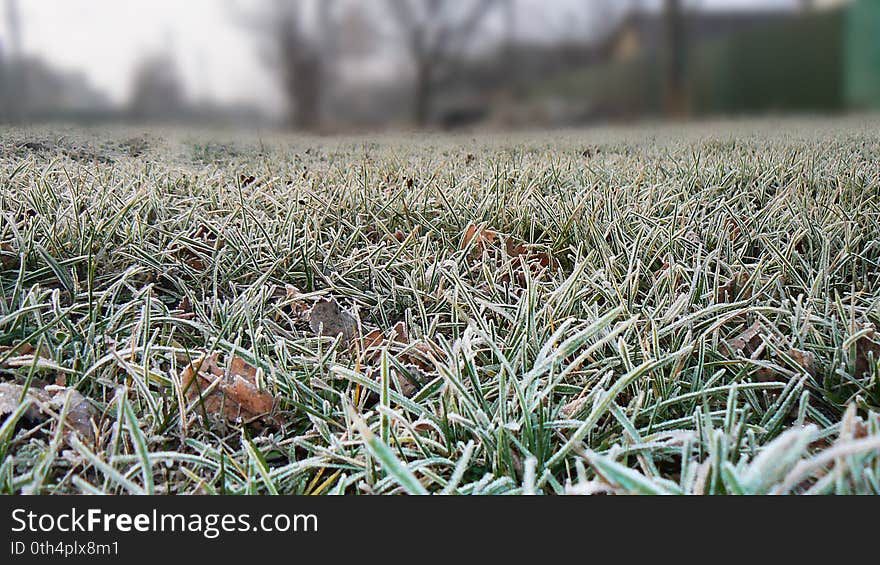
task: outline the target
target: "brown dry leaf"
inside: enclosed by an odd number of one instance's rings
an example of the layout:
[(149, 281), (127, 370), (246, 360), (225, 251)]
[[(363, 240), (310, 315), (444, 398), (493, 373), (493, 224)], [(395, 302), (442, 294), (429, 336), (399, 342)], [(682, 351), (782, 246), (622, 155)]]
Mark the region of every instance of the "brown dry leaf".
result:
[[(0, 422), (4, 419), (18, 408), (20, 400), (24, 392), (24, 386), (8, 382), (2, 382), (0, 385)], [(44, 419), (38, 405), (33, 404), (25, 411), (24, 418), (32, 422), (37, 422)], [(26, 395), (36, 402), (47, 402), (52, 398), (41, 389), (33, 388), (29, 388)]]
[(369, 242), (374, 244), (378, 244), (382, 239), (382, 235), (379, 229), (374, 225), (367, 225), (363, 231), (364, 235)]
[(786, 353), (808, 374), (813, 378), (817, 377), (818, 369), (816, 356), (812, 353), (807, 351), (791, 348)]
[[(65, 403), (70, 402), (65, 420), (65, 426), (69, 431), (87, 442), (93, 442), (95, 438), (93, 424), (99, 414), (83, 395), (73, 388), (65, 387), (49, 387), (45, 389), (29, 387), (25, 396), (34, 402), (25, 412), (22, 423), (30, 428), (45, 421), (54, 415), (60, 415), (63, 410)], [(24, 393), (24, 386), (12, 383), (0, 383), (0, 419), (4, 418), (18, 408), (20, 400)]]
[(524, 257), (532, 272), (535, 273), (545, 268), (551, 268), (555, 269), (559, 267), (559, 263), (546, 251), (540, 251), (530, 248), (523, 244), (514, 242), (512, 239), (507, 239), (505, 245), (508, 256), (514, 259)]
[(190, 299), (185, 295), (179, 302), (176, 309), (180, 312), (173, 314), (173, 317), (180, 319), (186, 320), (190, 320), (194, 319), (195, 315), (192, 311), (192, 305)]
[(309, 310), (309, 306), (306, 302), (303, 294), (298, 287), (286, 283), (284, 288), (284, 292), (281, 309), (296, 321), (301, 321), (305, 318)]
[(494, 243), (497, 237), (497, 232), (471, 224), (465, 230), (459, 249), (465, 249), (475, 240), (475, 250), (481, 252)]
[(392, 334), (391, 338), (392, 342), (404, 344), (408, 344), (409, 342), (408, 332), (405, 324), (403, 321), (399, 321), (393, 326), (392, 330)]
[(23, 342), (10, 346), (0, 347), (0, 356), (8, 355), (11, 350), (12, 354), (0, 363), (0, 367), (8, 367), (12, 368), (21, 367), (33, 367), (38, 371), (48, 371), (57, 370), (58, 366), (51, 357), (47, 348), (44, 346), (42, 350), (38, 352), (30, 343)]
[(873, 328), (868, 334), (859, 338), (855, 344), (855, 363), (856, 377), (860, 377), (865, 374), (871, 372), (872, 366), (872, 361), (868, 358), (871, 354), (873, 358), (873, 363), (877, 363), (880, 358), (880, 344), (874, 341), (875, 333)]
[(346, 344), (357, 336), (357, 324), (355, 318), (343, 310), (335, 298), (331, 297), (317, 302), (308, 312), (309, 324), (310, 329), (317, 335), (335, 337), (341, 334)]
[(384, 340), (384, 335), (382, 331), (378, 329), (372, 330), (363, 337), (362, 343), (362, 347), (365, 352), (374, 348), (381, 347)]
[(741, 353), (744, 357), (750, 357), (755, 353), (762, 343), (760, 333), (763, 329), (762, 325), (758, 322), (756, 322), (738, 336), (727, 342), (727, 346), (731, 354)]
[(94, 441), (94, 432), (93, 423), (97, 416), (97, 412), (84, 396), (73, 388), (66, 387), (52, 395), (51, 405), (59, 415), (68, 401), (69, 403), (68, 411), (65, 420), (65, 425), (74, 433), (89, 442)]
[[(199, 242), (203, 252), (209, 252), (213, 253), (222, 249), (225, 245), (225, 241), (221, 238), (210, 228), (204, 224), (200, 224), (188, 237), (192, 240)], [(204, 258), (194, 250), (179, 243), (172, 246), (172, 251), (180, 257), (189, 266), (195, 270), (202, 271), (206, 269), (207, 265)]]
[(387, 347), (390, 352), (400, 361), (415, 378), (417, 383), (395, 372), (395, 381), (403, 396), (412, 397), (428, 379), (427, 373), (435, 369), (432, 357), (436, 350), (428, 341), (411, 342), (405, 323), (401, 321), (394, 325), (392, 329), (386, 332), (379, 329), (375, 329), (366, 334), (361, 341), (362, 348), (359, 363), (368, 367), (365, 374), (369, 377), (375, 379), (380, 378), (379, 370), (375, 365), (380, 359), (382, 350)]
[(22, 342), (12, 346), (0, 346), (0, 354), (4, 355), (9, 351), (14, 349), (15, 351), (14, 355), (19, 356), (32, 355), (36, 350), (30, 343)]
[(369, 332), (363, 341), (364, 346), (361, 360), (365, 363), (372, 363), (378, 359), (381, 349), (387, 346), (392, 353), (396, 354), (398, 361), (417, 368), (424, 373), (435, 369), (432, 358), (437, 352), (436, 346), (425, 340), (411, 341), (405, 323), (401, 321), (394, 325), (388, 334), (377, 329)]
[(743, 299), (747, 299), (752, 297), (751, 287), (746, 287), (749, 277), (745, 272), (739, 271), (731, 277), (729, 281), (718, 288), (718, 302), (733, 302), (741, 292)]
[(736, 221), (732, 219), (728, 219), (726, 222), (726, 226), (728, 231), (728, 237), (731, 242), (735, 241), (739, 236), (741, 232), (739, 225)]
[(438, 348), (431, 343), (426, 341), (419, 341), (414, 344), (405, 351), (401, 353), (400, 358), (407, 363), (415, 366), (424, 371), (430, 371), (436, 369), (431, 357), (438, 352)]
[[(247, 422), (258, 420), (264, 424), (275, 424), (271, 415), (274, 405), (274, 397), (268, 392), (260, 389), (256, 381), (257, 370), (238, 356), (233, 356), (227, 371), (218, 363), (219, 351), (209, 356), (203, 356), (185, 368), (181, 375), (181, 383), (186, 393), (187, 400), (192, 403), (201, 398), (201, 402), (196, 404), (194, 409), (198, 414), (203, 410), (210, 417), (220, 418), (229, 421), (243, 420)], [(204, 392), (211, 386), (210, 392)]]
[(243, 187), (247, 186), (252, 183), (255, 182), (256, 179), (254, 175), (250, 175), (240, 174), (239, 179), (241, 186)]
[(5, 270), (17, 269), (19, 265), (20, 259), (13, 246), (12, 243), (7, 241), (8, 242), (0, 242), (0, 269)]

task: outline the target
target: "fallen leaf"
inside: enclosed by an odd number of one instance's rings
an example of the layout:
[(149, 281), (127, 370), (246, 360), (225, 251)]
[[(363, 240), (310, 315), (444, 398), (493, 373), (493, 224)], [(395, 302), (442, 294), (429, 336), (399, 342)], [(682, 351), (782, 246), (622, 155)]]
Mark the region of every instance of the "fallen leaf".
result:
[(436, 348), (427, 341), (423, 340), (411, 342), (405, 323), (401, 321), (394, 325), (392, 329), (387, 331), (376, 329), (369, 331), (361, 340), (361, 353), (358, 360), (360, 365), (367, 367), (365, 374), (370, 378), (379, 379), (381, 374), (377, 365), (381, 358), (382, 349), (387, 349), (405, 368), (414, 377), (415, 381), (394, 371), (396, 382), (400, 391), (404, 396), (411, 397), (429, 380), (427, 373), (436, 369), (431, 357), (436, 352)]
[(393, 326), (392, 331), (392, 336), (391, 338), (393, 342), (403, 344), (408, 344), (409, 342), (408, 332), (405, 324), (403, 321), (399, 321)]
[(30, 343), (23, 342), (12, 346), (0, 347), (0, 355), (4, 356), (9, 355), (0, 365), (0, 367), (8, 367), (12, 368), (23, 367), (32, 367), (38, 371), (48, 371), (57, 370), (60, 368), (51, 357), (45, 345), (39, 353)]
[(225, 247), (225, 240), (219, 237), (215, 231), (204, 224), (200, 224), (195, 230), (188, 235), (189, 239), (195, 241), (198, 248), (201, 254), (194, 249), (185, 245), (181, 242), (178, 242), (171, 247), (171, 251), (179, 257), (191, 268), (198, 271), (203, 271), (208, 267), (203, 254), (212, 254)]
[(372, 225), (368, 225), (363, 229), (363, 233), (366, 238), (370, 243), (377, 244), (382, 241), (382, 234), (376, 226)]
[(242, 174), (239, 176), (239, 180), (242, 187), (248, 186), (249, 184), (253, 183), (256, 179), (254, 175), (248, 175)]
[(509, 257), (516, 259), (523, 256), (533, 272), (545, 268), (558, 268), (559, 264), (547, 251), (538, 251), (523, 244), (514, 242), (513, 239), (507, 239), (505, 243), (506, 250)]
[(179, 302), (176, 309), (179, 313), (172, 314), (174, 315), (172, 316), (179, 319), (190, 320), (194, 319), (195, 315), (192, 311), (192, 305), (190, 299), (185, 295)]
[(317, 335), (335, 337), (341, 334), (345, 342), (349, 342), (357, 335), (357, 324), (355, 318), (343, 310), (335, 298), (331, 297), (319, 301), (308, 311), (309, 328)]
[[(42, 388), (28, 387), (26, 394), (23, 385), (6, 382), (0, 384), (0, 420), (17, 409), (23, 396), (34, 403), (27, 408), (20, 423), (26, 427), (33, 427), (53, 417), (60, 417), (65, 404), (70, 402), (64, 422), (65, 428), (71, 433), (90, 443), (95, 439), (93, 426), (98, 413), (85, 397), (74, 388), (53, 386)], [(69, 434), (64, 437), (69, 440)]]
[(763, 329), (762, 325), (758, 322), (756, 322), (738, 336), (726, 342), (730, 352), (734, 354), (739, 353), (746, 357), (751, 357), (758, 349), (762, 343), (760, 333)]
[(280, 296), (276, 293), (279, 308), (295, 322), (299, 322), (305, 319), (310, 308), (303, 294), (299, 288), (290, 284), (286, 284)]
[(69, 405), (65, 420), (65, 425), (76, 434), (89, 442), (94, 441), (94, 434), (93, 423), (98, 413), (84, 396), (75, 389), (64, 387), (53, 395), (50, 403), (57, 413), (61, 414), (65, 404), (69, 402)]
[(26, 342), (22, 342), (12, 346), (4, 346), (0, 347), (0, 354), (4, 355), (8, 352), (14, 350), (14, 353), (18, 356), (31, 355), (36, 351), (34, 347), (30, 344)]
[(870, 374), (873, 367), (880, 359), (880, 344), (874, 341), (875, 333), (873, 329), (868, 334), (861, 337), (855, 342), (855, 363), (856, 377), (860, 377), (866, 373)]
[(374, 329), (367, 333), (362, 339), (362, 350), (367, 351), (381, 346), (385, 338), (384, 333), (378, 329)]
[[(4, 419), (10, 414), (17, 410), (21, 399), (24, 393), (24, 386), (8, 382), (2, 382), (0, 385), (0, 420)], [(40, 410), (38, 404), (32, 404), (25, 412), (23, 418), (27, 419), (33, 425), (45, 419)], [(37, 403), (42, 402), (47, 402), (52, 398), (41, 389), (33, 388), (29, 388), (27, 392), (27, 396)]]
[(807, 374), (814, 378), (817, 377), (818, 369), (816, 356), (810, 352), (792, 348), (787, 351), (787, 355), (793, 359)]
[(733, 275), (730, 280), (718, 288), (718, 302), (731, 302), (735, 300), (741, 292), (743, 299), (751, 298), (752, 293), (750, 288), (746, 287), (749, 277), (745, 272), (740, 271)]
[(388, 335), (378, 330), (374, 330), (368, 334), (372, 340), (372, 345), (364, 350), (361, 361), (366, 364), (375, 363), (378, 359), (382, 348), (387, 347), (392, 354), (402, 363), (418, 368), (423, 373), (434, 371), (435, 367), (434, 357), (438, 354), (438, 348), (427, 339), (411, 341), (403, 321), (396, 323)]
[(209, 356), (204, 355), (186, 367), (181, 374), (181, 383), (186, 393), (187, 400), (191, 403), (198, 401), (193, 409), (198, 413), (204, 413), (211, 417), (234, 421), (242, 420), (248, 423), (255, 422), (270, 425), (275, 424), (272, 414), (274, 406), (274, 397), (267, 391), (260, 389), (256, 381), (257, 370), (238, 356), (233, 356), (227, 370), (219, 364), (219, 351)]
[(476, 250), (482, 251), (495, 242), (497, 236), (497, 232), (471, 224), (465, 230), (459, 249), (465, 249), (470, 245), (472, 241), (475, 241)]
[(0, 269), (7, 270), (17, 269), (19, 265), (20, 259), (19, 255), (16, 252), (11, 242), (0, 242)]

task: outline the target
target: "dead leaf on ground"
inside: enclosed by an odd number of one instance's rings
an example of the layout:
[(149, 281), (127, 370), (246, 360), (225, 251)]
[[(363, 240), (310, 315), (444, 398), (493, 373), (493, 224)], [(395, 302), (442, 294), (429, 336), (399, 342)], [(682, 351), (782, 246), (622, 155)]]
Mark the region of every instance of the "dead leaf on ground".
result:
[(739, 353), (746, 357), (750, 357), (756, 352), (763, 342), (759, 333), (763, 330), (763, 326), (759, 322), (755, 322), (748, 328), (738, 336), (728, 341), (727, 346), (732, 354)]
[(250, 175), (240, 174), (239, 177), (239, 181), (242, 187), (245, 187), (255, 182), (256, 179), (254, 175)]
[(290, 284), (286, 284), (283, 290), (283, 298), (280, 306), (283, 311), (295, 321), (300, 321), (305, 319), (310, 308), (306, 301), (304, 295), (299, 288)]
[(59, 367), (51, 357), (48, 350), (45, 346), (39, 352), (29, 343), (23, 342), (10, 346), (6, 346), (0, 347), (0, 357), (7, 357), (0, 363), (0, 367), (11, 368), (32, 367), (37, 371), (58, 371)]
[[(401, 374), (394, 368), (390, 369), (391, 376), (394, 382), (397, 386), (397, 390), (406, 398), (412, 398), (421, 388), (427, 381), (427, 377), (423, 375), (419, 369), (413, 366), (408, 366), (407, 370), (414, 379)], [(377, 382), (381, 380), (381, 370), (376, 367), (372, 367), (366, 370), (366, 377)], [(370, 398), (367, 404), (372, 404), (378, 400), (378, 395), (370, 394)]]
[(74, 434), (88, 443), (94, 442), (94, 423), (98, 415), (97, 411), (85, 397), (75, 389), (67, 387), (50, 386), (45, 388), (28, 388), (26, 394), (23, 386), (8, 382), (0, 383), (0, 421), (18, 408), (20, 399), (24, 396), (32, 401), (32, 405), (27, 408), (20, 423), (29, 428), (40, 424), (51, 418), (60, 417), (65, 405), (69, 402), (68, 410), (64, 422), (65, 428), (69, 431), (64, 437), (69, 440), (69, 434)]
[[(0, 385), (0, 422), (4, 419), (18, 408), (20, 400), (24, 392), (24, 386), (8, 382), (2, 382)], [(47, 402), (52, 398), (41, 389), (35, 388), (29, 388), (26, 395), (36, 402)], [(41, 413), (38, 404), (32, 404), (25, 412), (23, 417), (30, 422), (38, 423), (41, 419)]]
[(358, 361), (360, 365), (368, 367), (366, 373), (370, 378), (379, 379), (381, 375), (378, 368), (381, 358), (382, 350), (386, 348), (401, 363), (415, 380), (408, 378), (393, 371), (400, 391), (405, 397), (412, 397), (428, 380), (427, 373), (435, 369), (432, 357), (436, 352), (436, 348), (426, 340), (411, 341), (405, 323), (401, 320), (388, 331), (375, 329), (366, 334), (360, 341), (361, 353)]
[(194, 319), (195, 315), (192, 310), (192, 305), (190, 299), (185, 295), (179, 302), (176, 308), (177, 312), (171, 315), (175, 318), (185, 320), (190, 320)]
[(378, 362), (382, 349), (386, 347), (403, 363), (417, 367), (420, 371), (427, 372), (435, 369), (432, 358), (437, 352), (437, 348), (425, 340), (411, 341), (405, 325), (401, 320), (388, 332), (375, 329), (366, 334), (361, 341), (361, 352), (360, 363), (365, 364), (373, 364)]
[(334, 297), (330, 297), (319, 301), (308, 311), (309, 327), (316, 335), (335, 337), (341, 334), (346, 344), (357, 336), (357, 323), (354, 317), (343, 309)]
[(16, 253), (12, 243), (7, 241), (8, 242), (0, 242), (0, 267), (3, 270), (10, 270), (18, 268), (20, 260), (18, 253)]
[(209, 356), (204, 355), (186, 367), (181, 374), (181, 383), (186, 393), (186, 397), (190, 404), (196, 402), (192, 409), (197, 413), (228, 421), (236, 421), (241, 420), (247, 423), (255, 423), (269, 425), (275, 424), (272, 414), (274, 406), (274, 398), (268, 391), (260, 389), (256, 380), (257, 372), (255, 368), (238, 356), (233, 356), (227, 369), (219, 364), (219, 351)]
[(793, 359), (803, 371), (810, 375), (811, 377), (816, 378), (818, 371), (818, 365), (816, 356), (812, 353), (807, 351), (792, 348), (787, 351), (787, 355)]
[(871, 372), (873, 365), (877, 363), (880, 358), (880, 344), (874, 341), (875, 336), (875, 332), (872, 328), (867, 334), (860, 337), (855, 343), (855, 365), (856, 377), (860, 377)]
[[(764, 344), (761, 334), (766, 329), (757, 321), (736, 337), (725, 343), (729, 355), (746, 357), (758, 361), (767, 361), (769, 356), (775, 357), (775, 362), (779, 364), (786, 364), (790, 365), (793, 360), (794, 366), (789, 367), (801, 373), (805, 373), (816, 379), (818, 373), (818, 361), (815, 355), (811, 352), (795, 348), (786, 348), (784, 356), (777, 355), (769, 348), (762, 354), (758, 353)], [(763, 366), (758, 368), (754, 375), (756, 380), (764, 382), (777, 380), (779, 371), (769, 367)], [(790, 361), (784, 359), (787, 355)]]
[[(523, 258), (531, 273), (535, 275), (547, 268), (555, 269), (559, 267), (559, 262), (554, 259), (551, 254), (545, 251), (538, 250), (533, 247), (517, 241), (511, 237), (501, 237), (496, 231), (480, 226), (470, 224), (464, 232), (460, 248), (464, 250), (473, 245), (470, 255), (471, 260), (481, 256), (483, 252), (493, 248), (500, 249), (502, 244), (507, 256), (515, 261), (514, 268), (517, 272), (517, 279), (525, 279), (522, 271), (519, 267), (518, 259)], [(507, 282), (509, 277), (505, 275), (501, 280)], [(525, 280), (519, 280), (521, 284)]]
[(195, 246), (201, 254), (195, 249), (186, 245), (179, 241), (172, 246), (171, 250), (191, 268), (198, 271), (203, 271), (208, 267), (204, 255), (211, 255), (222, 249), (225, 245), (225, 240), (219, 237), (217, 233), (211, 228), (204, 224), (200, 224), (196, 229), (187, 236), (191, 240), (195, 242)]
[(508, 238), (505, 243), (505, 246), (508, 256), (514, 259), (521, 257), (525, 258), (526, 262), (533, 271), (547, 268), (551, 268), (555, 269), (559, 267), (559, 262), (554, 259), (548, 252), (537, 250), (531, 247), (520, 243), (516, 243), (513, 239)]
[(61, 414), (65, 404), (69, 402), (69, 405), (65, 420), (66, 426), (82, 438), (90, 442), (94, 440), (93, 423), (98, 413), (84, 396), (75, 389), (64, 387), (52, 396), (51, 404), (57, 413)]
[(746, 286), (749, 280), (749, 276), (744, 271), (739, 271), (732, 276), (726, 283), (718, 288), (718, 302), (732, 302), (741, 294), (741, 299), (747, 299), (752, 297), (751, 288)]
[(470, 224), (465, 231), (459, 248), (463, 250), (469, 247), (474, 240), (475, 250), (481, 252), (494, 243), (497, 237), (497, 232), (474, 224)]

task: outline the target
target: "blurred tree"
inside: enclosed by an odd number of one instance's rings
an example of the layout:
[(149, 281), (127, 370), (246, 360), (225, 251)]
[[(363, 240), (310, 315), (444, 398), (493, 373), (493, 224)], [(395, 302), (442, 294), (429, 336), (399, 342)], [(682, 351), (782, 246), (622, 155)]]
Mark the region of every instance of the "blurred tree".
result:
[(665, 84), (665, 103), (667, 115), (680, 116), (684, 114), (686, 110), (685, 93), (684, 89), (686, 57), (686, 32), (681, 0), (664, 0), (665, 40), (665, 57), (666, 61)]
[(179, 116), (185, 107), (183, 88), (172, 57), (166, 54), (153, 54), (142, 59), (136, 66), (132, 76), (131, 92), (128, 105), (128, 109), (131, 116), (137, 119), (150, 120), (167, 118)]
[(436, 84), (442, 73), (448, 73), (461, 58), (462, 53), (479, 30), (487, 14), (498, 4), (498, 0), (387, 0), (393, 20), (399, 27), (403, 36), (403, 41), (415, 66), (412, 107), (414, 122), (420, 126), (427, 125), (431, 120), (433, 97)]
[(329, 75), (329, 67), (335, 55), (335, 39), (334, 0), (267, 0), (261, 4), (260, 12), (246, 13), (239, 9), (235, 11), (245, 25), (255, 31), (263, 42), (264, 61), (273, 72), (277, 74), (282, 92), (285, 98), (288, 125), (295, 129), (313, 130), (320, 126), (322, 114), (322, 104)]

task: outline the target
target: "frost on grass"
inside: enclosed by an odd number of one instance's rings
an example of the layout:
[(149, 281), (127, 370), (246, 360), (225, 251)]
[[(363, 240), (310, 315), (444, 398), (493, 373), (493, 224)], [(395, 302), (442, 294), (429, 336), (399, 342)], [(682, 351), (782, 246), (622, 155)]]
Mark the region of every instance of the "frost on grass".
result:
[(100, 492), (368, 494), (633, 493), (880, 493), (880, 309), (880, 127), (854, 121), (723, 125), (674, 131), (595, 130), (552, 135), (403, 138), (211, 138), (199, 134), (6, 129), (0, 136), (0, 327), (0, 492)]

